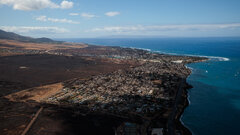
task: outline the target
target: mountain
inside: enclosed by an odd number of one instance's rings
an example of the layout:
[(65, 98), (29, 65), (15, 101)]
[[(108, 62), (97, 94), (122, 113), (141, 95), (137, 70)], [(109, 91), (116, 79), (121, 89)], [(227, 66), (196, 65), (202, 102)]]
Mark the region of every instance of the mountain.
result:
[(61, 41), (55, 41), (51, 39), (45, 37), (39, 38), (35, 38), (24, 36), (22, 36), (12, 32), (8, 32), (1, 30), (0, 31), (0, 39), (16, 40), (17, 41), (28, 42), (43, 43), (61, 43)]

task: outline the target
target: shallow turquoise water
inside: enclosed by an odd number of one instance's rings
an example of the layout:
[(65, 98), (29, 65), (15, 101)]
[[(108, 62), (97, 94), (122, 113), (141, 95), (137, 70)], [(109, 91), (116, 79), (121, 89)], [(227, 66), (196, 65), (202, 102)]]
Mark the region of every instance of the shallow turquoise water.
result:
[(105, 45), (129, 47), (143, 48), (166, 53), (174, 53), (183, 55), (187, 54), (190, 55), (213, 56), (210, 61), (199, 63), (189, 64), (188, 67), (192, 68), (192, 73), (187, 80), (194, 87), (189, 92), (189, 98), (190, 104), (186, 109), (181, 119), (184, 124), (196, 135), (240, 135), (240, 128), (239, 130), (240, 122), (240, 38), (164, 38), (158, 39), (154, 38), (140, 39), (134, 39), (62, 39), (66, 41), (79, 42), (83, 42), (91, 44)]

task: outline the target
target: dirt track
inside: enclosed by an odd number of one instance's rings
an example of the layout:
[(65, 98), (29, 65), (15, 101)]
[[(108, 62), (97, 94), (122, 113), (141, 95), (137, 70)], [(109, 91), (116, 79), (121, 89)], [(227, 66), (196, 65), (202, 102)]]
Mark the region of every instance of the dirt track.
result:
[(26, 135), (29, 130), (33, 124), (36, 120), (43, 109), (43, 107), (41, 107), (34, 116), (28, 125), (24, 130), (21, 135)]

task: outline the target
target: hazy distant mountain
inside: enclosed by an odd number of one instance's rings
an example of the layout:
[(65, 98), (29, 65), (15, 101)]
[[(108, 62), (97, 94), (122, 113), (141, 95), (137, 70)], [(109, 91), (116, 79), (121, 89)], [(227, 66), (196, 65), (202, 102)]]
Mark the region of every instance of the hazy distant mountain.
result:
[(43, 37), (41, 38), (35, 38), (23, 36), (17, 34), (12, 32), (8, 32), (1, 30), (0, 31), (0, 39), (16, 40), (19, 41), (25, 42), (29, 42), (44, 43), (60, 43), (60, 41), (55, 41), (51, 39)]

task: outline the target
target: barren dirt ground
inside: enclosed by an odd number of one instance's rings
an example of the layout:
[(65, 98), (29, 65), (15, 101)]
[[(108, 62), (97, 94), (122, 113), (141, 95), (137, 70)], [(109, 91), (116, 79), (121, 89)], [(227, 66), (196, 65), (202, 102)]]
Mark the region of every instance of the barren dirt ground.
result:
[[(128, 68), (131, 64), (128, 63), (116, 62), (106, 59), (99, 59), (87, 57), (73, 57), (49, 55), (18, 55), (16, 56), (10, 56), (0, 57), (0, 109), (0, 133), (4, 135), (12, 135), (21, 134), (31, 120), (42, 104), (38, 103), (38, 102), (59, 91), (62, 87), (62, 82), (76, 78), (85, 79), (91, 76), (109, 72), (124, 68)], [(100, 124), (105, 124), (107, 129), (109, 125), (112, 125), (114, 121), (109, 120), (104, 123), (96, 123), (95, 117), (85, 116), (79, 116), (73, 108), (65, 108), (56, 106), (52, 107), (45, 105), (43, 110), (27, 134), (37, 135), (50, 134), (72, 134), (87, 133), (88, 127), (94, 127), (97, 129), (92, 134), (103, 131), (99, 125)], [(79, 120), (87, 124), (83, 125), (78, 120)], [(103, 118), (108, 116), (100, 116)], [(83, 126), (80, 129), (79, 126)]]

